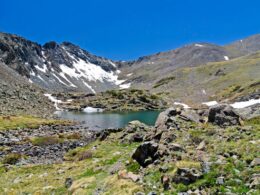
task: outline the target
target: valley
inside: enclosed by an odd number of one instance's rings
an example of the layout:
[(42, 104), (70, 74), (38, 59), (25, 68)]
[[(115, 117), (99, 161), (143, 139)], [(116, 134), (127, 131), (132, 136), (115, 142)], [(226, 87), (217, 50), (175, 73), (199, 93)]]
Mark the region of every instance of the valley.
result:
[(176, 49), (147, 56), (131, 61), (116, 61), (94, 55), (69, 42), (57, 43), (53, 41), (41, 45), (16, 35), (0, 32), (0, 194), (121, 194), (149, 195), (166, 194), (188, 195), (193, 194), (260, 194), (260, 188), (260, 71), (260, 34), (256, 35), (222, 46), (209, 43), (192, 43)]

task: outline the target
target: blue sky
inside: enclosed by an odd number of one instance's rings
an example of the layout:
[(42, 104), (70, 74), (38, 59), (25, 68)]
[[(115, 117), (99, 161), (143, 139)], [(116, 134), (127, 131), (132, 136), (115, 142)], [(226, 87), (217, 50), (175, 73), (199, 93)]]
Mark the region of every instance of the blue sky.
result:
[(17, 34), (31, 40), (42, 44), (53, 39), (58, 42), (67, 41), (74, 43), (95, 54), (117, 60), (127, 60), (150, 54), (175, 48), (191, 42), (211, 42), (219, 44), (224, 44), (253, 34), (260, 33), (260, 0), (91, 0), (0, 0), (1, 4), (0, 21), (0, 31)]

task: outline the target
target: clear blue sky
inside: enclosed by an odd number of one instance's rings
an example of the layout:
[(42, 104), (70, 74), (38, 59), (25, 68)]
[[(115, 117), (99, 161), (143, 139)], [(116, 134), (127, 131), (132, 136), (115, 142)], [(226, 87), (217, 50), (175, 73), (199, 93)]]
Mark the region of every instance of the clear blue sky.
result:
[(134, 59), (141, 56), (167, 50), (173, 49), (187, 43), (202, 41), (224, 44), (253, 34), (260, 33), (260, 0), (0, 0), (1, 5), (0, 18), (0, 31), (17, 34), (42, 44), (53, 39), (58, 42), (66, 41), (70, 41), (95, 54), (117, 60), (123, 60)]

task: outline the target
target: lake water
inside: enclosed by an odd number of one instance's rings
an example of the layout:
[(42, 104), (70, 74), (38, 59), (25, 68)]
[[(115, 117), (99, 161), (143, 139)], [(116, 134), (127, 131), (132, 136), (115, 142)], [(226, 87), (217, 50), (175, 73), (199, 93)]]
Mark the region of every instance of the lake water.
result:
[(134, 120), (138, 120), (148, 125), (154, 125), (156, 120), (158, 116), (161, 111), (149, 111), (127, 112), (107, 112), (93, 113), (79, 112), (63, 111), (59, 111), (56, 113), (60, 118), (64, 119), (75, 120), (75, 121), (84, 122), (84, 126), (85, 124), (91, 130), (96, 130), (114, 128), (120, 128), (126, 126), (129, 122)]

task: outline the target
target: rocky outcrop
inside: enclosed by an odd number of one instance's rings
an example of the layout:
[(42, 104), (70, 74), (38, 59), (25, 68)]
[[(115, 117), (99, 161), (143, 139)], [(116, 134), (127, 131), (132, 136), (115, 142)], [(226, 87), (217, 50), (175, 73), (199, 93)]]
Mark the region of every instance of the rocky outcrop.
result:
[(240, 116), (236, 113), (232, 107), (228, 105), (222, 104), (223, 105), (218, 105), (214, 106), (209, 109), (208, 122), (212, 123), (216, 125), (222, 126), (222, 127), (234, 125), (240, 125), (241, 121), (240, 120)]
[(243, 108), (235, 109), (235, 111), (243, 120), (247, 120), (258, 117), (260, 116), (260, 104), (254, 104), (256, 105), (249, 106), (245, 108)]

